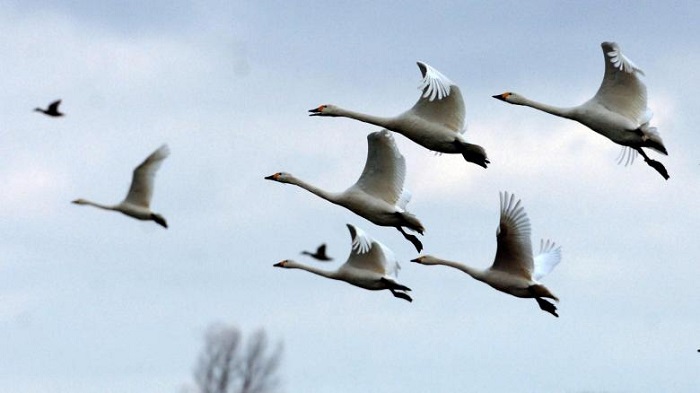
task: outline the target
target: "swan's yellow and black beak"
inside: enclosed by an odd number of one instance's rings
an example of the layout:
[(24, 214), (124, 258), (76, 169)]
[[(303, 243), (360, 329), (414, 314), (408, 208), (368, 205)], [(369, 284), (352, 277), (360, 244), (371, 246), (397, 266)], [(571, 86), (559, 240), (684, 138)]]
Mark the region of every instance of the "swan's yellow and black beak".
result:
[(309, 116), (318, 116), (322, 115), (323, 110), (325, 109), (326, 105), (321, 105), (321, 106), (309, 110), (307, 111), (311, 113), (310, 114)]
[(410, 262), (415, 262), (420, 263), (421, 261), (421, 257), (417, 257), (417, 258), (410, 260)]
[(276, 181), (279, 177), (279, 173), (275, 173), (275, 174), (268, 176), (264, 177), (264, 179), (269, 180), (274, 180)]
[(287, 260), (283, 260), (283, 261), (277, 263), (272, 266), (274, 267), (284, 267), (287, 262)]
[(498, 99), (502, 101), (507, 101), (507, 98), (511, 93), (506, 92), (498, 95), (494, 95), (491, 97)]

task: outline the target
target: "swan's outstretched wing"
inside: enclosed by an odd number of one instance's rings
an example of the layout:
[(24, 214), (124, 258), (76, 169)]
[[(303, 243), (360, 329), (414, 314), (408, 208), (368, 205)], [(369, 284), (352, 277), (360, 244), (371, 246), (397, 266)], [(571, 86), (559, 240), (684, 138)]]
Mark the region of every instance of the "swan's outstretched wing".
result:
[(134, 169), (131, 185), (124, 202), (145, 207), (149, 207), (153, 192), (155, 175), (163, 160), (169, 155), (170, 151), (167, 145), (163, 145), (155, 151), (142, 163)]
[(403, 189), (406, 169), (405, 159), (396, 146), (392, 133), (386, 130), (382, 130), (368, 135), (368, 151), (367, 158), (363, 172), (353, 187), (357, 187), (367, 193), (383, 200), (393, 205), (399, 206), (406, 203), (406, 198), (410, 198), (410, 194)]
[(394, 255), (389, 251), (392, 255), (387, 255), (386, 252), (388, 249), (380, 243), (372, 238), (361, 229), (349, 224), (346, 224), (351, 234), (352, 244), (351, 252), (345, 264), (353, 268), (375, 272), (384, 275), (391, 272), (392, 268), (387, 263), (387, 256), (391, 257)]
[(50, 112), (58, 112), (58, 107), (60, 104), (62, 100), (60, 99), (53, 102), (48, 106), (47, 111)]
[(529, 279), (534, 271), (531, 240), (531, 228), (529, 220), (520, 200), (516, 201), (514, 195), (505, 193), (499, 193), (501, 210), (499, 226), (497, 230), (497, 249), (495, 259), (491, 269), (499, 270), (522, 276)]
[(465, 106), (460, 89), (451, 81), (437, 70), (426, 64), (421, 62), (417, 62), (423, 76), (423, 78), (420, 88), (423, 92), (417, 103), (407, 113), (415, 115), (435, 123), (441, 124), (450, 129), (460, 133), (463, 131), (465, 119)]
[(620, 114), (640, 125), (649, 121), (653, 115), (647, 108), (647, 94), (646, 87), (639, 77), (643, 72), (626, 57), (622, 53), (618, 45), (613, 42), (603, 42), (601, 46), (604, 53), (605, 65), (604, 77), (600, 87), (593, 99), (609, 110)]
[(534, 257), (534, 270), (533, 277), (537, 282), (552, 271), (561, 261), (561, 247), (556, 246), (554, 242), (542, 239), (540, 245), (540, 250), (537, 256)]

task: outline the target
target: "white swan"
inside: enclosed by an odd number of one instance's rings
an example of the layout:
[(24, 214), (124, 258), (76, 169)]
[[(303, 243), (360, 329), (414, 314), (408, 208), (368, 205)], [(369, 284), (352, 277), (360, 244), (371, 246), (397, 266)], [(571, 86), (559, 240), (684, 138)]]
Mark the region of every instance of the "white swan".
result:
[(558, 301), (557, 297), (538, 281), (550, 272), (561, 261), (561, 252), (560, 247), (556, 247), (554, 242), (546, 241), (541, 241), (539, 254), (533, 259), (530, 235), (530, 222), (520, 200), (516, 201), (514, 196), (507, 193), (499, 193), (501, 213), (499, 226), (497, 230), (497, 249), (495, 259), (492, 266), (484, 270), (475, 269), (460, 263), (441, 259), (428, 255), (419, 257), (411, 261), (426, 265), (444, 265), (459, 269), (476, 279), (485, 283), (500, 291), (522, 298), (535, 298), (541, 309), (558, 317), (555, 305), (542, 298), (549, 298)]
[(637, 152), (642, 155), (646, 163), (659, 172), (666, 179), (670, 178), (663, 164), (648, 157), (642, 148), (650, 148), (667, 156), (667, 151), (655, 127), (648, 125), (653, 115), (647, 104), (647, 94), (646, 87), (639, 77), (643, 72), (626, 57), (622, 53), (618, 45), (613, 42), (603, 42), (601, 45), (604, 53), (605, 63), (605, 71), (602, 83), (594, 97), (579, 106), (566, 108), (557, 107), (533, 101), (515, 93), (507, 92), (493, 97), (512, 104), (529, 106), (554, 115), (577, 121), (598, 133), (623, 146), (619, 162), (626, 159), (627, 163), (632, 163)]
[(346, 262), (334, 271), (329, 271), (318, 269), (312, 266), (303, 265), (292, 260), (284, 260), (272, 266), (293, 269), (301, 269), (327, 278), (344, 281), (350, 284), (369, 290), (389, 290), (395, 297), (404, 299), (411, 302), (412, 298), (404, 292), (411, 289), (395, 281), (400, 267), (392, 251), (381, 243), (375, 240), (360, 229), (352, 225), (347, 224), (352, 240), (351, 252)]
[(465, 105), (459, 88), (440, 72), (425, 63), (417, 62), (423, 76), (421, 87), (423, 93), (415, 105), (407, 111), (395, 117), (380, 117), (348, 110), (332, 105), (322, 105), (317, 108), (309, 110), (311, 116), (347, 117), (376, 125), (401, 134), (413, 141), (431, 150), (442, 153), (461, 154), (468, 161), (486, 168), (489, 161), (483, 148), (477, 145), (468, 143), (464, 137)]
[(167, 223), (164, 217), (150, 210), (150, 204), (153, 193), (155, 175), (163, 160), (168, 156), (170, 152), (167, 145), (163, 145), (146, 158), (144, 162), (134, 169), (131, 186), (125, 199), (117, 205), (104, 205), (83, 199), (78, 199), (71, 202), (80, 205), (88, 205), (107, 210), (117, 211), (134, 218), (141, 220), (151, 220), (167, 229)]
[(346, 190), (338, 193), (328, 192), (305, 182), (285, 172), (279, 172), (264, 178), (270, 180), (297, 185), (328, 201), (346, 208), (377, 225), (394, 227), (401, 232), (404, 237), (412, 243), (419, 253), (422, 249), (422, 245), (416, 236), (406, 233), (402, 227), (406, 227), (421, 234), (424, 232), (424, 227), (416, 217), (405, 210), (411, 196), (410, 192), (404, 188), (404, 182), (406, 167), (404, 158), (399, 151), (390, 132), (383, 130), (367, 135), (368, 151), (367, 158), (363, 172), (357, 182)]

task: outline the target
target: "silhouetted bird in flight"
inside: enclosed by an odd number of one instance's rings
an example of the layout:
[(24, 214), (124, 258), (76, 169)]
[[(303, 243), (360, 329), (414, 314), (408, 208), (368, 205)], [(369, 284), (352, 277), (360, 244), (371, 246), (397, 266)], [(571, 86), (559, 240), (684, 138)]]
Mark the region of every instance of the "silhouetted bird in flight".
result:
[(321, 244), (317, 249), (315, 253), (312, 253), (308, 251), (302, 251), (301, 254), (311, 256), (311, 257), (320, 261), (329, 261), (333, 259), (329, 257), (328, 257), (326, 253), (326, 244)]
[(35, 108), (35, 111), (41, 112), (45, 114), (46, 115), (53, 117), (59, 117), (64, 115), (64, 114), (58, 111), (58, 106), (59, 106), (61, 102), (60, 98), (59, 100), (53, 102), (49, 105), (47, 109), (38, 108)]

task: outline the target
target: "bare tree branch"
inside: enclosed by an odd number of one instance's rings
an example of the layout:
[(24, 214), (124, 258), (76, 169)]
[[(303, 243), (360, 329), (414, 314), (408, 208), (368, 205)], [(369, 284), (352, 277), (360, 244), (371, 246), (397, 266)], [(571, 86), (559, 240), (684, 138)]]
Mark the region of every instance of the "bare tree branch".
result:
[(279, 384), (277, 373), (282, 350), (281, 344), (276, 345), (275, 349), (270, 349), (266, 333), (261, 329), (256, 331), (243, 350), (241, 343), (241, 332), (237, 327), (216, 324), (209, 327), (205, 339), (205, 346), (200, 356), (194, 374), (194, 379), (200, 393), (271, 393), (275, 392)]

